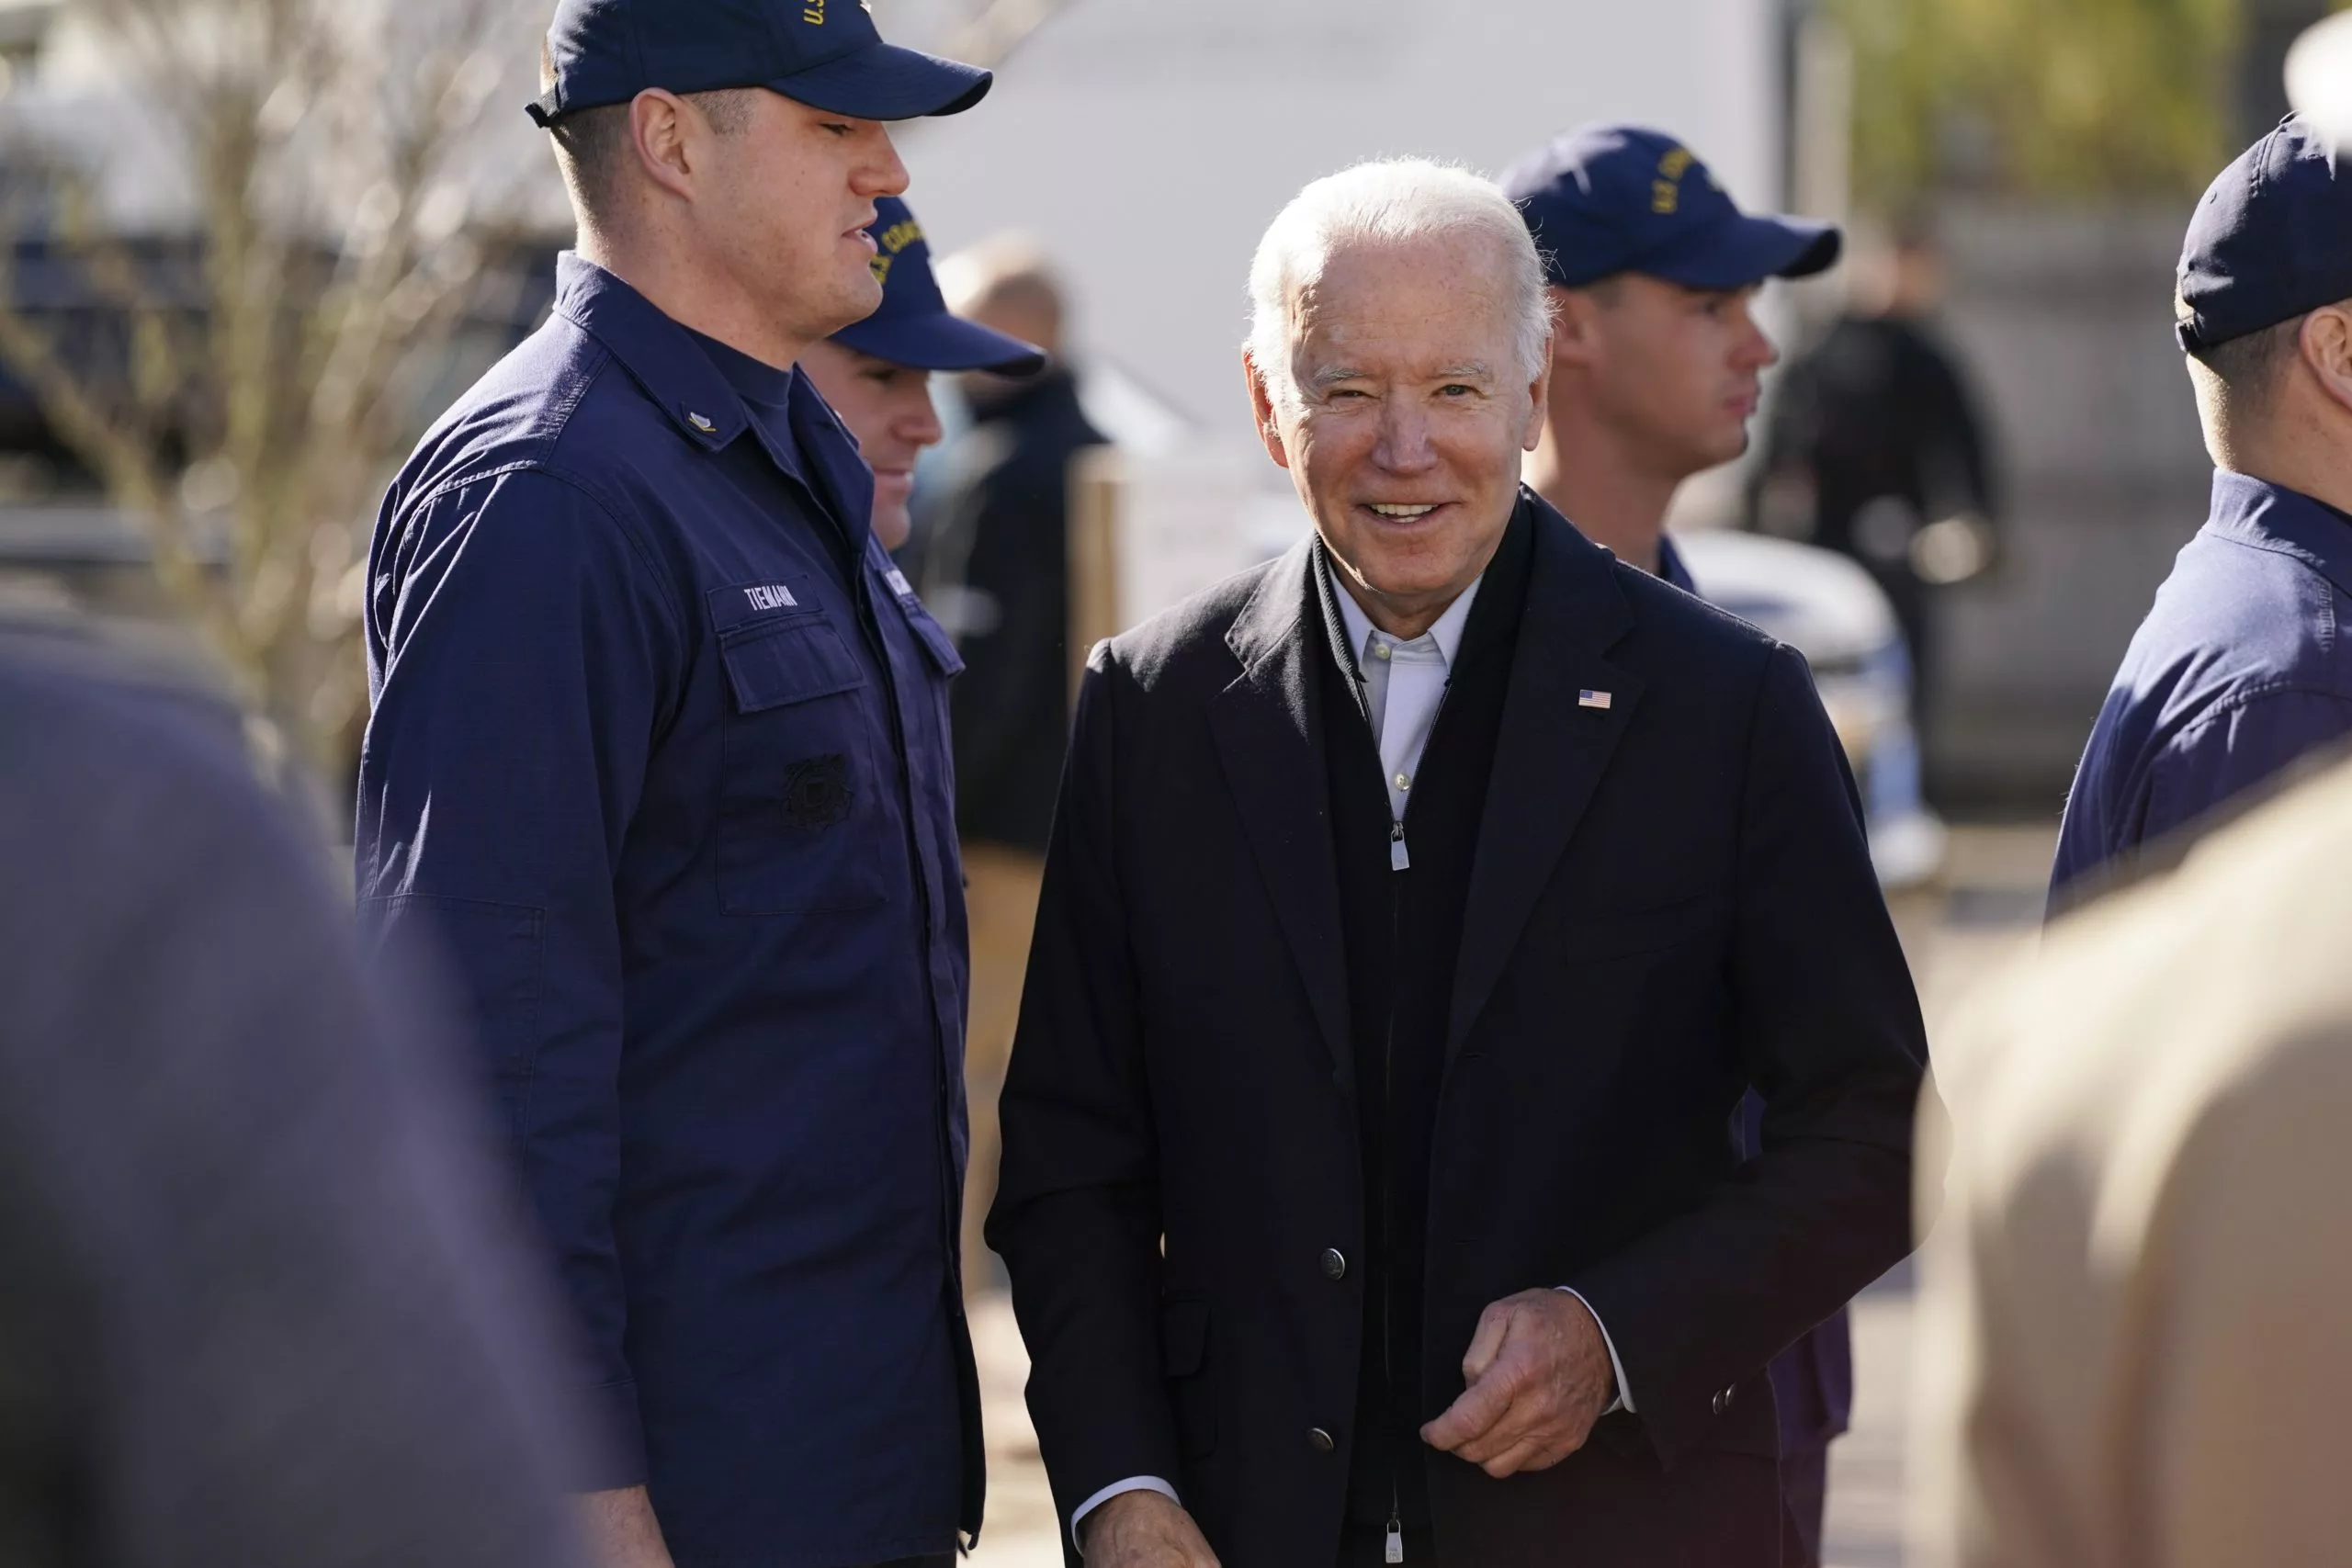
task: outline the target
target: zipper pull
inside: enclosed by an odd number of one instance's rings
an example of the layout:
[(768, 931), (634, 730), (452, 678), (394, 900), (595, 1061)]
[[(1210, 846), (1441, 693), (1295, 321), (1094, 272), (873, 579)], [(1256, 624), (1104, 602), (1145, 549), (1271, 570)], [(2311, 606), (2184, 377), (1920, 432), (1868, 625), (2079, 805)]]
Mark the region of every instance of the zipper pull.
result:
[(1393, 1511), (1387, 1526), (1385, 1560), (1387, 1564), (1401, 1564), (1405, 1560), (1405, 1556), (1400, 1517)]
[[(1391, 859), (1392, 870), (1400, 872), (1409, 869), (1409, 859), (1404, 826), (1400, 820), (1392, 824), (1391, 849)], [(1391, 1562), (1401, 1561), (1401, 1558), (1392, 1558)]]

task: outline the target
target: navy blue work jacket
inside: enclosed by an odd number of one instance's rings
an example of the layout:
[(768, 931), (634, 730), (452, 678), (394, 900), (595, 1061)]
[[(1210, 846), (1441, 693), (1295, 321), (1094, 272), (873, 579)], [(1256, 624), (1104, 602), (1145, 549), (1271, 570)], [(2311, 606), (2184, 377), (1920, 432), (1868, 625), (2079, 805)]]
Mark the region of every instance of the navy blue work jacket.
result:
[(2052, 907), (2064, 904), (2070, 885), (2099, 867), (2183, 827), (2301, 758), (2352, 733), (2352, 649), (2343, 632), (2352, 621), (2352, 518), (2305, 495), (2224, 469), (2215, 474), (2210, 519), (2182, 552), (2125, 655), (2088, 743), (2066, 807), (2052, 876)]
[(390, 490), (372, 545), (367, 626), (373, 712), (362, 761), (356, 855), (360, 895), (375, 921), (423, 920), (465, 976), (514, 1151), (584, 1329), (585, 1355), (625, 1457), (581, 1486), (645, 1485), (680, 1568), (810, 1568), (944, 1551), (978, 1526), (982, 1480), (977, 1397), (956, 1256), (966, 1142), (961, 1055), (968, 971), (946, 708), (956, 654), (869, 533), (871, 479), (850, 437), (808, 383), (689, 333), (618, 278), (567, 254), (552, 318), (444, 417)]

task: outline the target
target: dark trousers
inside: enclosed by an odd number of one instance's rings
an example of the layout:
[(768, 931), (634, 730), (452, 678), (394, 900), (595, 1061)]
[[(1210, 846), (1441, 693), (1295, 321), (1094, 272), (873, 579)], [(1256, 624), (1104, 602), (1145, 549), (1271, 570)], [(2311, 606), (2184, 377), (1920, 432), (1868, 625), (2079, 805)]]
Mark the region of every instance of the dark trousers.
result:
[(899, 1559), (885, 1563), (873, 1564), (870, 1568), (953, 1568), (956, 1562), (956, 1553), (942, 1553), (938, 1554)]
[(1818, 1446), (1785, 1453), (1781, 1461), (1781, 1482), (1783, 1503), (1782, 1568), (1817, 1568), (1820, 1559), (1826, 1505), (1827, 1447)]
[[(1344, 1525), (1337, 1568), (1385, 1568), (1386, 1534), (1385, 1527), (1351, 1522)], [(1407, 1531), (1404, 1536), (1404, 1568), (1434, 1568), (1437, 1561), (1432, 1537), (1423, 1531)]]
[[(1781, 1459), (1781, 1479), (1783, 1500), (1781, 1568), (1818, 1568), (1826, 1504), (1827, 1448), (1817, 1447), (1792, 1452)], [(1385, 1527), (1350, 1523), (1344, 1525), (1337, 1568), (1385, 1568)], [(1438, 1568), (1433, 1540), (1426, 1533), (1408, 1531), (1404, 1538), (1405, 1568)]]

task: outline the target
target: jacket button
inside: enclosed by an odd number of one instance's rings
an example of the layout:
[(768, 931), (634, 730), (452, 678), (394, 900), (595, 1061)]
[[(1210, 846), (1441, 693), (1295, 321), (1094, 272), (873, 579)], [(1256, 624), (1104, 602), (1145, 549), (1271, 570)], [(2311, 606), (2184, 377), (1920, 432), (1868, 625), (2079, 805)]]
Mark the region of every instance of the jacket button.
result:
[(1724, 1415), (1732, 1405), (1736, 1397), (1736, 1388), (1727, 1388), (1719, 1392), (1713, 1396), (1713, 1414), (1719, 1416)]
[(1331, 1433), (1318, 1427), (1310, 1429), (1308, 1439), (1311, 1449), (1319, 1453), (1329, 1454), (1335, 1450), (1336, 1441)]
[(1321, 1256), (1320, 1261), (1322, 1271), (1327, 1280), (1336, 1282), (1345, 1280), (1348, 1270), (1348, 1263), (1343, 1254), (1336, 1249), (1326, 1249)]

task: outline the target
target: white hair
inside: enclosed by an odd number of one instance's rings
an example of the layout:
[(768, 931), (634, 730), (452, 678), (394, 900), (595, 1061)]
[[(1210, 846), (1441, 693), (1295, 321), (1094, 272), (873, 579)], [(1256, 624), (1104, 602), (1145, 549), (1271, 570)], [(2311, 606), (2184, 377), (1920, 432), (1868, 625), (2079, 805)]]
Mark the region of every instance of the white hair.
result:
[(1553, 325), (1553, 309), (1538, 252), (1521, 212), (1494, 184), (1463, 168), (1417, 157), (1365, 162), (1307, 184), (1276, 217), (1260, 243), (1250, 271), (1251, 321), (1247, 348), (1274, 400), (1295, 403), (1298, 395), (1291, 365), (1291, 307), (1300, 288), (1312, 283), (1337, 253), (1365, 243), (1395, 244), (1463, 233), (1487, 236), (1499, 248), (1504, 273), (1500, 281), (1514, 318), (1517, 369), (1531, 383), (1542, 370)]

